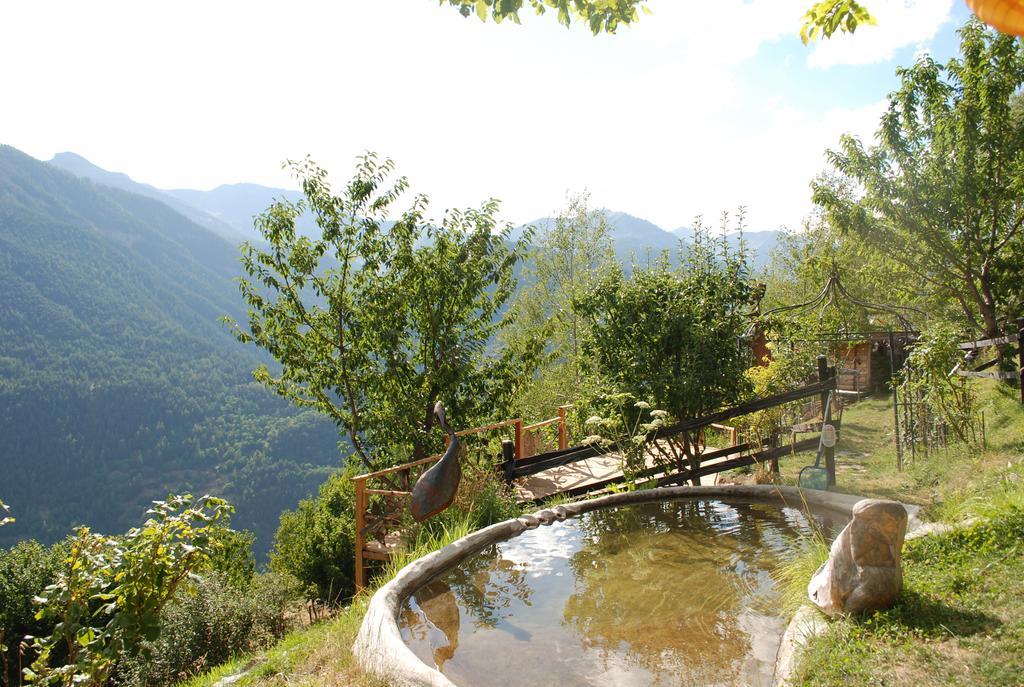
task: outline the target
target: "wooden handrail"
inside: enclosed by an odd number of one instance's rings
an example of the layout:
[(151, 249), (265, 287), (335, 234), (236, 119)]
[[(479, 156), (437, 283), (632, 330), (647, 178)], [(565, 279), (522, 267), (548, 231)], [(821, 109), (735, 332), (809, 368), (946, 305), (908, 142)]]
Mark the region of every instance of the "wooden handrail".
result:
[(352, 481), (364, 481), (368, 479), (405, 470), (429, 462), (438, 460), (443, 456), (440, 454), (429, 457), (401, 465), (385, 469), (352, 477)]
[[(408, 472), (412, 468), (440, 460), (441, 455), (435, 455), (426, 458), (352, 477), (355, 487), (356, 546), (355, 559), (355, 581), (357, 591), (363, 589), (366, 583), (365, 558), (381, 559), (381, 555), (368, 550), (365, 535), (367, 513), (370, 495), (391, 496), (410, 496), (411, 492), (392, 489), (380, 489), (368, 488), (367, 480), (401, 472)], [(568, 437), (566, 424), (567, 410), (571, 405), (563, 405), (558, 408), (558, 416), (525, 427), (522, 418), (516, 418), (456, 432), (456, 436), (466, 436), (511, 426), (514, 430), (515, 458), (521, 460), (523, 452), (523, 432), (540, 428), (555, 423), (559, 423), (559, 446), (563, 451), (567, 446)], [(445, 437), (446, 445), (449, 437)]]
[(525, 425), (523, 428), (524, 431), (532, 431), (558, 422), (563, 418), (559, 417), (549, 418), (549, 419), (540, 421), (529, 425)]
[(501, 428), (514, 425), (518, 423), (522, 423), (522, 419), (516, 418), (484, 426), (471, 428), (455, 432), (456, 436), (465, 436)]
[(710, 426), (713, 428), (728, 431), (730, 436), (730, 446), (736, 446), (737, 438), (737, 428), (733, 426), (730, 426), (717, 423), (712, 423)]

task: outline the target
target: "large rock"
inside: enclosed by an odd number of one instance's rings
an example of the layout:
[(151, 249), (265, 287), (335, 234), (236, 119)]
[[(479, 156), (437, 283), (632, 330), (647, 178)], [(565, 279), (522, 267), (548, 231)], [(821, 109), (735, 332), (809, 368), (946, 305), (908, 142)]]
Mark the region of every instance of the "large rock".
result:
[(812, 602), (828, 615), (868, 612), (893, 606), (902, 588), (901, 554), (908, 518), (905, 508), (899, 502), (866, 498), (853, 507), (853, 518), (832, 544), (829, 558), (814, 575), (808, 586), (808, 593)]

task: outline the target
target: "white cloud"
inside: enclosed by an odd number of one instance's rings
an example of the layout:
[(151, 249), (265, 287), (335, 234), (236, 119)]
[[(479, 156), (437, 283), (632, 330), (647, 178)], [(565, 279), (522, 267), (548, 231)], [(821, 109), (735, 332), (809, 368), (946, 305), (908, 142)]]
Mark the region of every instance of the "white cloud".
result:
[(886, 61), (892, 59), (896, 50), (908, 46), (919, 46), (932, 40), (943, 25), (951, 20), (953, 0), (869, 0), (864, 3), (877, 21), (877, 25), (861, 25), (853, 35), (836, 33), (830, 39), (817, 41), (813, 50), (808, 57), (808, 64), (813, 67), (825, 68), (835, 65), (862, 65)]
[[(670, 228), (742, 203), (749, 205), (751, 226), (797, 225), (808, 204), (807, 182), (821, 169), (823, 148), (835, 145), (841, 132), (877, 122), (877, 108), (836, 110), (821, 115), (796, 109), (781, 98), (748, 94), (743, 79), (761, 49), (782, 40), (794, 41), (807, 0), (652, 1), (653, 15), (616, 36), (593, 37), (581, 27), (569, 32), (548, 19), (526, 19), (523, 26), (482, 24), (429, 0), (294, 1), (285, 5), (276, 0), (176, 0), (169, 2), (41, 0), (30, 3), (0, 3), (0, 24), (7, 29), (0, 45), (0, 63), (6, 65), (0, 131), (6, 141), (40, 158), (71, 149), (104, 166), (158, 186), (203, 188), (238, 181), (292, 186), (279, 163), (308, 154), (342, 177), (352, 168), (352, 157), (369, 148), (394, 157), (418, 190), (432, 194), (435, 209), (475, 204), (495, 194), (503, 199), (507, 218), (523, 222), (561, 207), (566, 189), (590, 188), (595, 204), (631, 212)], [(875, 51), (879, 42), (865, 29), (857, 33), (857, 50)], [(886, 26), (882, 0), (868, 0)], [(913, 34), (912, 42), (934, 34), (935, 27)], [(815, 103), (829, 103), (830, 93), (816, 93)], [(881, 92), (862, 96), (861, 103), (878, 99)]]

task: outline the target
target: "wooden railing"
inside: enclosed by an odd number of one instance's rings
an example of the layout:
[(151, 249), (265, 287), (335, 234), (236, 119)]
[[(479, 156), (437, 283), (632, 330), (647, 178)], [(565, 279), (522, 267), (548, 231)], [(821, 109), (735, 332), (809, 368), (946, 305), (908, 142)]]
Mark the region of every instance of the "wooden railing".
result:
[[(375, 495), (404, 500), (411, 496), (412, 486), (419, 474), (441, 458), (440, 454), (404, 464), (352, 477), (355, 489), (355, 585), (358, 592), (366, 585), (366, 560), (386, 561), (399, 544), (401, 517), (394, 508), (379, 518), (370, 512), (370, 497)], [(567, 411), (571, 404), (558, 407), (558, 416), (526, 425), (520, 417), (455, 432), (456, 436), (463, 437), (513, 427), (514, 455), (518, 458), (524, 457), (524, 434), (558, 423), (558, 441), (560, 449), (568, 445)], [(389, 488), (375, 488), (369, 485), (371, 481), (384, 481)], [(367, 535), (378, 535), (372, 539)]]
[(962, 364), (953, 369), (957, 375), (967, 377), (993, 378), (1007, 380), (1017, 380), (1020, 384), (1020, 401), (1024, 405), (1024, 316), (1015, 320), (1017, 331), (1000, 337), (960, 343), (958, 348), (970, 352), (975, 352), (980, 349), (1017, 343), (1018, 370), (1014, 371), (985, 371), (999, 363), (998, 359), (994, 359), (980, 365), (972, 370), (962, 369)]
[[(711, 465), (699, 465), (666, 475), (664, 467), (649, 468), (631, 477), (657, 479), (658, 485), (678, 483), (733, 468), (776, 459), (790, 452), (805, 450), (818, 444), (816, 438), (795, 442), (791, 446), (761, 447), (748, 443), (738, 444), (736, 428), (722, 424), (731, 419), (812, 396), (820, 396), (825, 409), (825, 397), (837, 387), (834, 369), (822, 368), (819, 360), (819, 382), (784, 393), (759, 399), (701, 417), (685, 420), (657, 431), (656, 439), (663, 440), (685, 432), (697, 432), (710, 427), (730, 432), (730, 447), (706, 452), (699, 458), (703, 461), (736, 456)], [(370, 497), (375, 495), (390, 499), (408, 498), (418, 473), (441, 458), (437, 455), (405, 464), (353, 477), (356, 493), (355, 514), (355, 578), (357, 592), (366, 586), (366, 560), (387, 560), (400, 543), (401, 510), (394, 508), (377, 518), (369, 512)], [(558, 416), (526, 425), (520, 417), (456, 432), (456, 436), (462, 437), (512, 427), (514, 439), (498, 467), (509, 481), (615, 451), (617, 447), (599, 447), (592, 445), (568, 447), (567, 406), (560, 406)], [(537, 430), (558, 423), (558, 450), (531, 456), (524, 455), (523, 433)], [(621, 474), (585, 486), (586, 493), (621, 481), (625, 478)], [(368, 486), (370, 481), (388, 479), (388, 489)], [(834, 484), (834, 461), (827, 462), (830, 484)], [(377, 535), (374, 541), (368, 542), (368, 534)], [(577, 496), (573, 489), (564, 494)]]
[[(834, 375), (821, 381), (784, 393), (759, 399), (701, 417), (682, 421), (658, 430), (656, 434), (658, 439), (667, 439), (685, 432), (697, 432), (706, 427), (717, 425), (721, 427), (725, 421), (755, 412), (812, 396), (820, 396), (834, 390), (836, 381)], [(566, 465), (616, 451), (618, 447), (614, 445), (608, 446), (589, 445), (578, 446), (515, 460), (514, 465), (506, 466), (505, 473), (512, 479), (533, 475), (555, 467)]]

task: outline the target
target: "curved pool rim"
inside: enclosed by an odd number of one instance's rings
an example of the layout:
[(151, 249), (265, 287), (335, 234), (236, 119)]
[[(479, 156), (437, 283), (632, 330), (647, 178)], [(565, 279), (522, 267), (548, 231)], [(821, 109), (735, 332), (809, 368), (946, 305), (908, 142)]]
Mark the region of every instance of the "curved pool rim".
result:
[(439, 550), (411, 562), (373, 595), (353, 647), (353, 653), (362, 669), (400, 687), (456, 687), (446, 676), (424, 663), (414, 654), (401, 637), (398, 620), (402, 604), (427, 582), (490, 545), (516, 536), (527, 530), (599, 509), (667, 500), (737, 497), (778, 503), (782, 507), (803, 508), (804, 504), (812, 510), (828, 510), (851, 518), (854, 506), (865, 497), (839, 493), (773, 485), (721, 485), (668, 487), (621, 493), (559, 505), (498, 523), (476, 531)]

